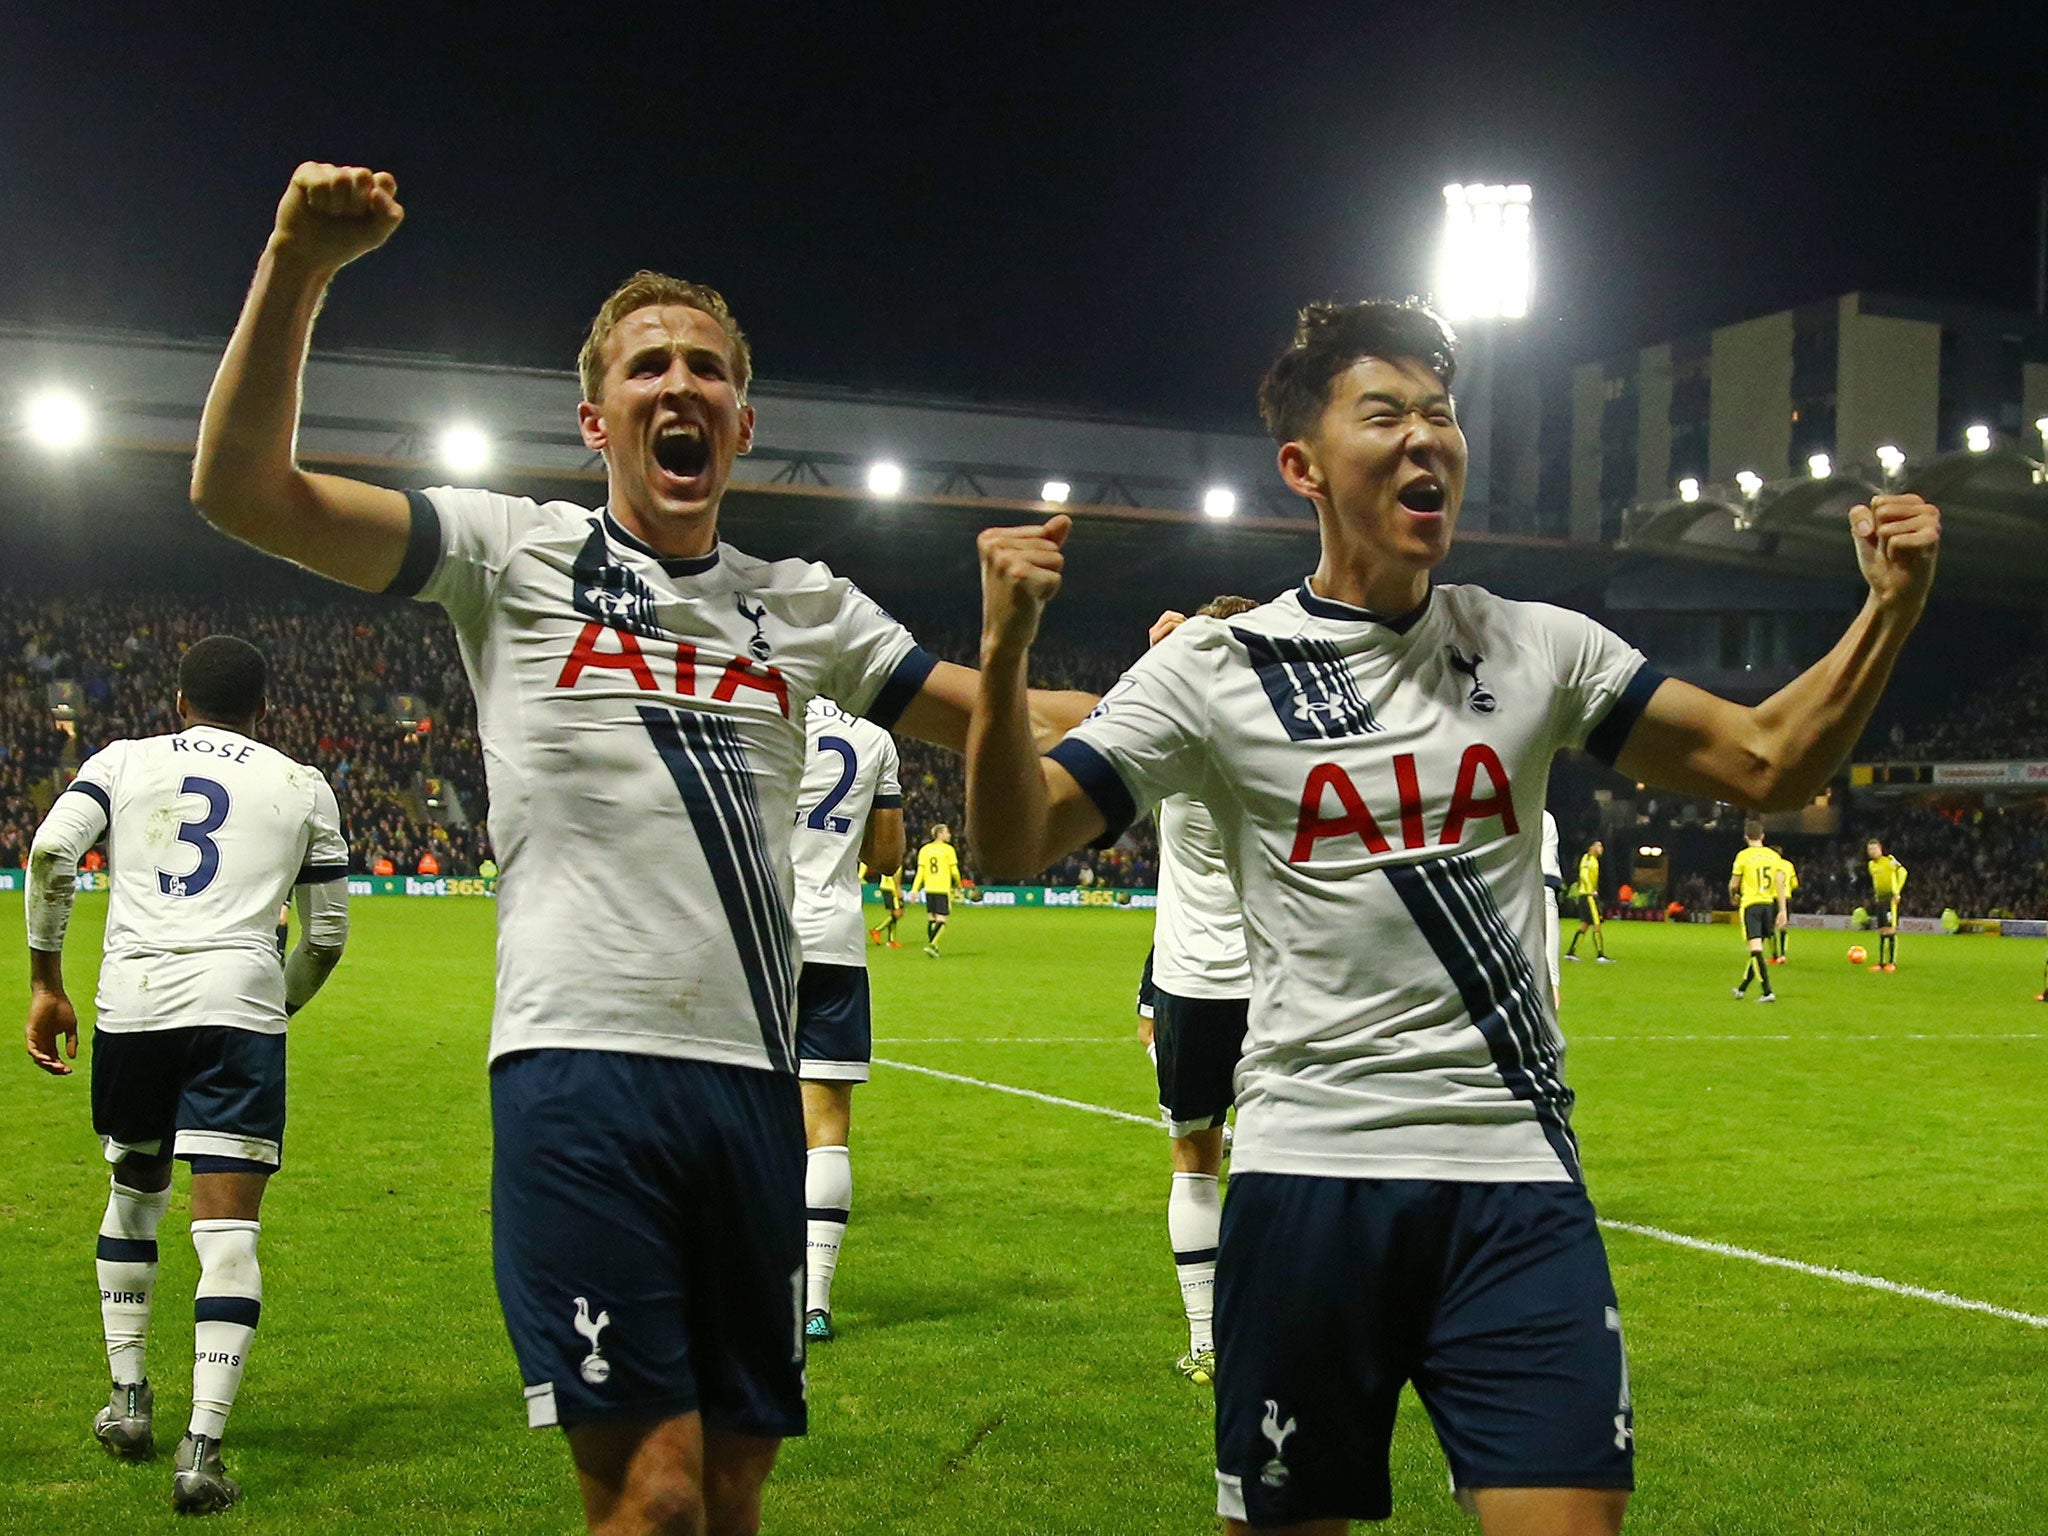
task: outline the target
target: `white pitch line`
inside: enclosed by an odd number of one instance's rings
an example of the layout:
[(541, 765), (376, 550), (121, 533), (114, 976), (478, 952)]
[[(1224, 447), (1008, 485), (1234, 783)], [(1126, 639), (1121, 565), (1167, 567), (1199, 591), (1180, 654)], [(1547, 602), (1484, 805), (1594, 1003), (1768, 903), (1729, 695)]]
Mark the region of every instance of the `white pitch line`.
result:
[(1924, 1288), (1829, 1266), (1822, 1266), (1671, 1232), (1655, 1227), (1602, 1218), (1599, 1225), (1703, 1252), (1729, 1257), (1925, 1301), (1960, 1310), (1976, 1312), (2048, 1330), (2048, 1317), (2034, 1315), (1940, 1290)]
[[(1635, 1223), (1601, 1218), (1598, 1225), (1686, 1248), (1931, 1303), (1958, 1310), (1974, 1312), (2048, 1330), (2048, 1318), (1943, 1291), (1916, 1286), (1843, 1269), (1809, 1263)], [(876, 1064), (1155, 1128), (1161, 1124), (1157, 1118), (910, 1063), (874, 1057)]]
[(1058, 1106), (1080, 1110), (1156, 1129), (1162, 1125), (1157, 1116), (1147, 1116), (1027, 1089), (908, 1063), (875, 1057), (875, 1063), (937, 1078), (978, 1087)]
[(1768, 1033), (1748, 1034), (1569, 1034), (1568, 1042), (1634, 1043), (1639, 1042), (1779, 1042), (1866, 1043), (1896, 1041), (2011, 1041), (2048, 1039), (2048, 1032), (1998, 1032), (1976, 1033), (1893, 1032), (1881, 1034), (1772, 1034)]

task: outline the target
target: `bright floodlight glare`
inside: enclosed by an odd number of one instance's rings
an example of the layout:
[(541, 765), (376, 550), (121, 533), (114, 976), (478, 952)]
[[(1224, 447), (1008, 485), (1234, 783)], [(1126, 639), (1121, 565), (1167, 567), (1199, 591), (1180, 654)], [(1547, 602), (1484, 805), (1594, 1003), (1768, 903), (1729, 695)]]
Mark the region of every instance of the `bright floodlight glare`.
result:
[(866, 475), (866, 488), (873, 494), (885, 497), (894, 497), (902, 491), (905, 481), (905, 475), (901, 466), (891, 461), (877, 461), (869, 466)]
[(1203, 498), (1202, 509), (1207, 517), (1218, 520), (1231, 518), (1236, 511), (1237, 499), (1235, 492), (1227, 487), (1213, 486), (1206, 491)]
[(1832, 473), (1832, 463), (1829, 455), (1823, 452), (1818, 452), (1808, 457), (1807, 466), (1811, 477), (1818, 480), (1829, 478)]
[(90, 436), (90, 416), (84, 400), (72, 391), (59, 388), (49, 388), (38, 392), (25, 403), (23, 419), (26, 435), (39, 446), (49, 451), (69, 451), (81, 447)]
[(1906, 460), (1906, 454), (1894, 445), (1887, 444), (1876, 448), (1876, 456), (1884, 473), (1888, 475), (1896, 474), (1903, 466)]
[(1991, 446), (1991, 429), (1987, 424), (1978, 423), (1966, 427), (1965, 439), (1967, 449), (1974, 453), (1982, 453), (1988, 451)]
[(1043, 486), (1041, 492), (1041, 500), (1048, 503), (1063, 504), (1069, 500), (1072, 490), (1070, 483), (1060, 480), (1048, 480)]
[(1698, 502), (1702, 490), (1697, 478), (1687, 477), (1680, 480), (1677, 487), (1680, 500), (1687, 503)]
[(1436, 294), (1439, 307), (1452, 320), (1479, 318), (1522, 318), (1528, 314), (1532, 286), (1531, 240), (1532, 188), (1521, 184), (1454, 184), (1444, 187), (1445, 221)]
[(1751, 470), (1738, 470), (1734, 477), (1738, 487), (1746, 498), (1754, 498), (1762, 489), (1764, 482), (1761, 476)]
[(438, 456), (445, 468), (454, 474), (466, 476), (479, 474), (489, 466), (492, 456), (490, 439), (482, 429), (471, 423), (459, 422), (449, 426), (441, 432), (437, 445)]
[(2034, 424), (2036, 432), (2046, 441), (2048, 441), (2048, 415), (2036, 420)]

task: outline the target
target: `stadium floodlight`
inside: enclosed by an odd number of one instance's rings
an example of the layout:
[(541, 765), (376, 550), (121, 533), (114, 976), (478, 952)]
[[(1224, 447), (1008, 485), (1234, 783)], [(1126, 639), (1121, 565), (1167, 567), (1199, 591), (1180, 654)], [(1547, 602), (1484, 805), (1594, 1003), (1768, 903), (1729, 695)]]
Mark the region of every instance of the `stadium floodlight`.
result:
[(1982, 423), (1976, 423), (1966, 427), (1965, 442), (1968, 452), (1981, 453), (1988, 451), (1992, 444), (1991, 428), (1987, 425)]
[(1818, 452), (1809, 456), (1807, 463), (1808, 472), (1813, 479), (1822, 480), (1829, 478), (1833, 472), (1833, 468), (1830, 456), (1824, 452)]
[(481, 428), (470, 422), (456, 422), (443, 429), (437, 441), (437, 456), (447, 471), (460, 476), (472, 476), (480, 474), (489, 467), (492, 456), (491, 439)]
[(84, 398), (67, 389), (53, 387), (40, 390), (25, 402), (22, 419), (26, 436), (38, 446), (51, 452), (69, 452), (82, 447), (91, 435), (91, 417)]
[(1754, 499), (1764, 486), (1763, 478), (1752, 470), (1745, 469), (1737, 471), (1734, 477), (1736, 484), (1746, 499)]
[(2034, 424), (2036, 432), (2044, 441), (2044, 446), (2048, 446), (2048, 415), (2036, 420)]
[(905, 484), (905, 473), (902, 466), (887, 460), (874, 462), (867, 469), (865, 480), (867, 490), (872, 494), (883, 497), (894, 497), (900, 494)]
[(1677, 491), (1680, 501), (1687, 503), (1694, 503), (1700, 499), (1701, 487), (1698, 478), (1686, 477), (1678, 481)]
[(1879, 446), (1876, 450), (1876, 456), (1884, 474), (1888, 477), (1896, 475), (1906, 462), (1906, 454), (1893, 444)]
[(1205, 491), (1202, 504), (1203, 513), (1209, 518), (1215, 520), (1225, 520), (1234, 516), (1237, 506), (1237, 497), (1235, 491), (1223, 486), (1212, 486)]
[(1071, 483), (1056, 479), (1045, 482), (1041, 490), (1041, 501), (1053, 504), (1063, 504), (1069, 501), (1072, 491)]
[(1444, 187), (1445, 222), (1436, 293), (1437, 303), (1449, 319), (1523, 318), (1528, 314), (1532, 284), (1531, 239), (1532, 189), (1526, 184), (1473, 184), (1451, 184)]

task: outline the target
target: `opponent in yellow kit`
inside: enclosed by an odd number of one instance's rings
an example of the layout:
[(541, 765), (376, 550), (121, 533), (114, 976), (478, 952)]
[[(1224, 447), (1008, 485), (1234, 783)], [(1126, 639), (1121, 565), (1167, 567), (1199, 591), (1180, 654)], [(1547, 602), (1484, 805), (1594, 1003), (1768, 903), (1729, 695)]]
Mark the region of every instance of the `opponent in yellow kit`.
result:
[(1744, 823), (1746, 845), (1736, 856), (1729, 883), (1730, 896), (1738, 905), (1748, 950), (1747, 966), (1733, 996), (1741, 1000), (1753, 980), (1761, 982), (1760, 1003), (1776, 1001), (1765, 957), (1765, 945), (1771, 938), (1774, 922), (1781, 914), (1784, 892), (1777, 855), (1763, 845), (1764, 828), (1761, 822), (1753, 819)]
[(1600, 904), (1600, 860), (1604, 850), (1602, 840), (1594, 839), (1580, 859), (1577, 882), (1583, 913), (1565, 954), (1565, 959), (1577, 961), (1576, 945), (1590, 930), (1597, 963), (1614, 963), (1605, 953), (1603, 925)]
[(913, 895), (922, 890), (926, 897), (928, 938), (924, 953), (933, 958), (938, 958), (938, 940), (950, 917), (950, 897), (960, 884), (959, 864), (948, 827), (941, 823), (932, 829), (931, 840), (919, 849), (916, 860), (916, 873), (912, 889)]
[(1878, 958), (1874, 970), (1892, 972), (1896, 970), (1896, 941), (1901, 897), (1907, 874), (1906, 867), (1895, 857), (1885, 852), (1879, 839), (1873, 838), (1867, 842), (1868, 870), (1872, 883), (1879, 935)]

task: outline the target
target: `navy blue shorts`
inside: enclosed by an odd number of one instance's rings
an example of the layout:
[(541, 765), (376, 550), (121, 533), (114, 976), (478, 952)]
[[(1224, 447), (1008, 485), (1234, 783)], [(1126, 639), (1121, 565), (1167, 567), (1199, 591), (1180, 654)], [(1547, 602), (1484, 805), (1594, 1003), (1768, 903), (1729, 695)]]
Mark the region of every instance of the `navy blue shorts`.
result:
[(92, 1039), (91, 1092), (94, 1130), (101, 1138), (110, 1163), (133, 1153), (148, 1157), (176, 1156), (189, 1162), (194, 1172), (273, 1172), (279, 1167), (286, 1116), (286, 1036), (226, 1026), (198, 1026), (146, 1031), (94, 1031)]
[(1776, 913), (1775, 905), (1766, 903), (1753, 903), (1741, 909), (1746, 937), (1753, 940), (1768, 940), (1773, 936)]
[(1224, 1208), (1215, 1298), (1219, 1513), (1260, 1526), (1330, 1519), (1386, 1519), (1392, 1513), (1388, 1453), (1401, 1386), (1411, 1380), (1429, 1413), (1458, 1488), (1547, 1487), (1632, 1488), (1633, 1425), (1620, 1318), (1594, 1211), (1583, 1187), (1570, 1183), (1493, 1184), (1247, 1174), (1233, 1176)]
[(1223, 1125), (1235, 1098), (1235, 1072), (1242, 1053), (1248, 1018), (1248, 999), (1192, 999), (1155, 988), (1154, 1012), (1156, 1069), (1160, 1103), (1170, 1135), (1177, 1137)]
[(797, 1042), (800, 1078), (809, 1081), (858, 1083), (868, 1081), (871, 1075), (872, 1041), (869, 976), (865, 966), (805, 963), (799, 971), (797, 997)]
[(1137, 999), (1137, 1011), (1142, 1018), (1150, 1019), (1155, 1018), (1157, 991), (1153, 977), (1154, 950), (1148, 949), (1138, 986)]
[(605, 1051), (546, 1049), (505, 1056), (492, 1065), (494, 1270), (506, 1323), (524, 1377), (530, 1427), (611, 1419), (658, 1420), (698, 1410), (707, 1426), (739, 1434), (784, 1438), (806, 1430), (803, 1323), (805, 1142), (797, 1079), (762, 1069)]

